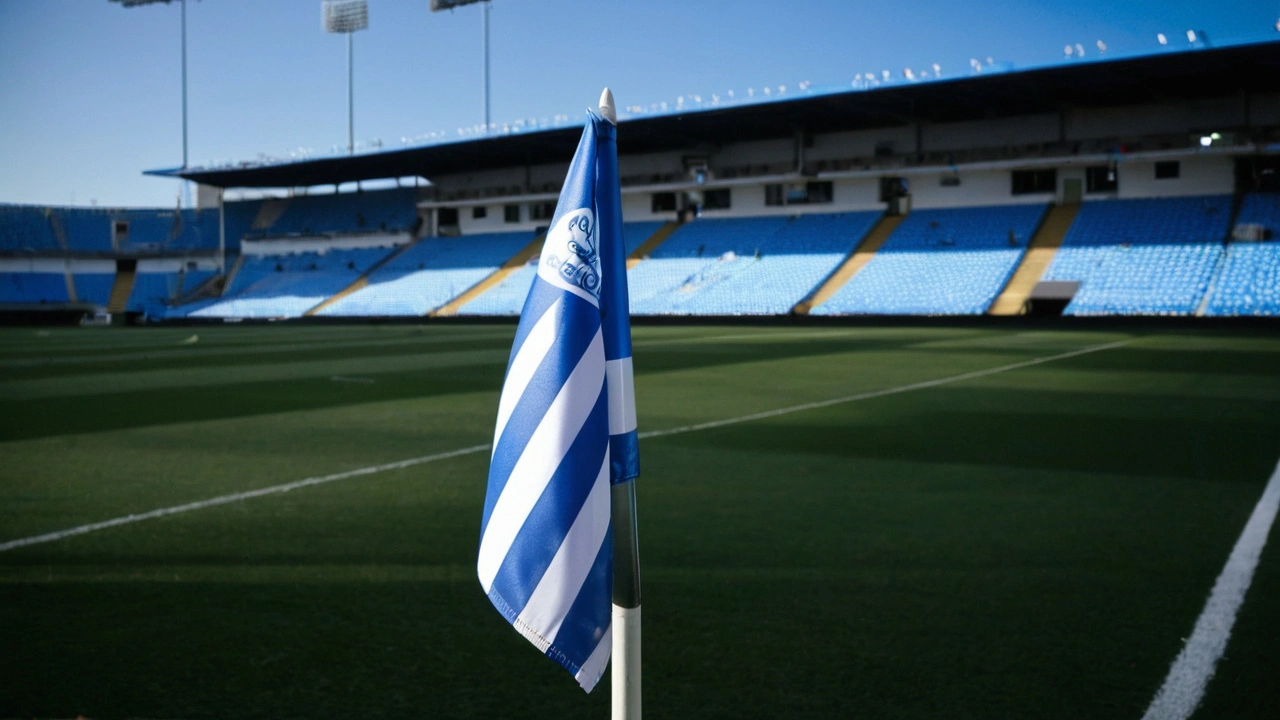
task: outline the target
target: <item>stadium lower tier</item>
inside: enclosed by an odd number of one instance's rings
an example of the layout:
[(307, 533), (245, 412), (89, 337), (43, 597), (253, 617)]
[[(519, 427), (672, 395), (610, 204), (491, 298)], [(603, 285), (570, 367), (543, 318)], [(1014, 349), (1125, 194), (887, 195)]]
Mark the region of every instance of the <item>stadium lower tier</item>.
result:
[[(882, 219), (874, 212), (695, 220), (667, 234), (663, 223), (634, 223), (623, 226), (627, 249), (647, 248), (627, 272), (632, 314), (639, 316), (787, 315), (811, 297), (827, 298), (810, 309), (813, 315), (972, 315), (986, 313), (1019, 266), (1047, 208), (1041, 204), (917, 211), (902, 221), (856, 273), (847, 278), (837, 271)], [(520, 313), (535, 273), (536, 244), (532, 232), (426, 238), (407, 246), (349, 249), (249, 257), (237, 264), (222, 295), (178, 303), (214, 276), (211, 272), (137, 273), (126, 309), (153, 318), (294, 318), (309, 314), (331, 317), (515, 316)], [(1041, 279), (1079, 282), (1079, 289), (1064, 312), (1073, 315), (1280, 315), (1280, 241), (1223, 243), (1229, 221), (1229, 197), (1099, 201), (1085, 205)], [(113, 272), (0, 272), (0, 302), (11, 305), (77, 302), (107, 306), (116, 278)]]
[(999, 250), (911, 251), (879, 253), (856, 275), (826, 302), (814, 308), (810, 313), (818, 315), (866, 314), (895, 315), (969, 315), (985, 313), (1013, 272), (1024, 251), (1016, 249)]
[(1219, 316), (1280, 316), (1280, 243), (1274, 241), (1265, 243), (1236, 243), (1229, 248), (1223, 268), (1215, 284), (1215, 288), (1206, 310), (1206, 315)]

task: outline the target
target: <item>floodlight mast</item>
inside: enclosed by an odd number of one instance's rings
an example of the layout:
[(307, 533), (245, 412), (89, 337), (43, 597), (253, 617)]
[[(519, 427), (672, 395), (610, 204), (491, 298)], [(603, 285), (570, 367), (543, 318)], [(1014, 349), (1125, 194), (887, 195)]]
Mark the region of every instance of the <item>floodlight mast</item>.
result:
[(368, 9), (366, 0), (322, 0), (322, 19), (325, 31), (330, 33), (347, 34), (348, 82), (348, 154), (354, 154), (353, 67), (353, 33), (368, 28)]
[[(181, 77), (182, 127), (183, 152), (182, 165), (184, 169), (188, 167), (188, 120), (187, 65), (187, 34), (186, 5), (185, 0), (178, 0), (181, 5)], [(119, 2), (125, 9), (163, 2), (167, 5), (174, 0), (111, 0), (115, 2)]]
[(478, 3), (483, 3), (482, 18), (483, 78), (483, 134), (488, 134), (491, 122), (490, 107), (490, 61), (489, 38), (489, 22), (490, 0), (431, 0), (430, 8), (433, 13), (443, 10), (450, 10), (461, 6)]

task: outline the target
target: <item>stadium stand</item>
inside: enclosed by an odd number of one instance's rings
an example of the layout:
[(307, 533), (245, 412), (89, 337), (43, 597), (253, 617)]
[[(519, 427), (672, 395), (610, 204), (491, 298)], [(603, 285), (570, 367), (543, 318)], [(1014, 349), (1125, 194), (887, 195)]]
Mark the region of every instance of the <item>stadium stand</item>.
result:
[(519, 315), (532, 285), (537, 268), (535, 258), (533, 262), (514, 271), (501, 282), (459, 308), (457, 315), (488, 316), (510, 316)]
[(222, 297), (213, 303), (201, 303), (195, 309), (175, 308), (168, 315), (182, 314), (191, 317), (296, 318), (347, 286), (392, 251), (386, 248), (352, 250), (332, 250), (326, 253), (308, 252), (285, 256), (262, 256), (247, 258)]
[(414, 188), (398, 188), (389, 190), (323, 195), (297, 196), (283, 203), (281, 213), (275, 219), (263, 218), (248, 230), (252, 234), (279, 235), (311, 235), (319, 233), (347, 233), (404, 231), (414, 227), (417, 219)]
[(462, 236), (425, 238), (397, 255), (369, 275), (367, 286), (320, 310), (317, 314), (324, 316), (422, 316), (434, 310), (498, 270), (500, 266), (531, 241), (532, 233), (515, 232)]
[(763, 314), (786, 314), (831, 272), (877, 221), (878, 211), (794, 216), (699, 220), (680, 227), (644, 261), (635, 266), (628, 274), (633, 315), (679, 314), (732, 315)]
[(628, 222), (623, 224), (623, 240), (625, 253), (629, 257), (666, 223), (659, 221), (657, 222)]
[(1273, 316), (1280, 315), (1280, 242), (1275, 239), (1280, 233), (1280, 193), (1250, 193), (1243, 198), (1237, 217), (1237, 225), (1260, 225), (1271, 239), (1263, 242), (1236, 241), (1230, 244), (1223, 268), (1216, 280), (1204, 314), (1212, 316)]
[(61, 247), (53, 227), (51, 217), (53, 210), (47, 207), (3, 204), (0, 208), (0, 252), (15, 254), (46, 253), (59, 251)]
[[(169, 316), (182, 316), (185, 312), (171, 313), (168, 306), (199, 287), (217, 274), (212, 271), (184, 271), (180, 272), (140, 272), (136, 274), (133, 287), (126, 305), (126, 312), (142, 312), (150, 317), (161, 318)], [(196, 306), (190, 305), (183, 307), (187, 312), (213, 304), (214, 301), (205, 301)]]
[(1214, 269), (1224, 254), (1223, 244), (1230, 222), (1232, 199), (1230, 195), (1204, 196), (1093, 201), (1084, 204), (1042, 280), (1052, 281), (1077, 281), (1082, 284), (1063, 314), (1074, 315), (1131, 314), (1192, 315), (1204, 297)]
[[(537, 255), (528, 264), (516, 269), (495, 285), (459, 307), (457, 311), (457, 315), (486, 316), (512, 316), (520, 313), (536, 272)], [(647, 241), (665, 222), (636, 222), (623, 224), (623, 239), (625, 252), (630, 255)]]
[(0, 274), (0, 303), (13, 304), (64, 303), (69, 301), (65, 275), (61, 273), (25, 273), (5, 272)]
[(105, 307), (108, 303), (115, 278), (115, 272), (109, 273), (78, 273), (73, 276), (77, 301), (87, 303), (91, 303)]
[(1039, 204), (919, 210), (907, 216), (870, 261), (827, 301), (812, 309), (811, 314), (959, 315), (984, 313), (1012, 275), (1048, 206)]
[[(167, 252), (216, 249), (218, 245), (218, 212), (211, 210), (183, 210), (179, 221), (175, 209), (48, 208), (36, 206), (0, 205), (0, 252), (29, 254), (54, 254), (61, 253), (102, 255), (112, 253)], [(113, 243), (113, 223), (126, 222), (128, 230), (123, 243)]]

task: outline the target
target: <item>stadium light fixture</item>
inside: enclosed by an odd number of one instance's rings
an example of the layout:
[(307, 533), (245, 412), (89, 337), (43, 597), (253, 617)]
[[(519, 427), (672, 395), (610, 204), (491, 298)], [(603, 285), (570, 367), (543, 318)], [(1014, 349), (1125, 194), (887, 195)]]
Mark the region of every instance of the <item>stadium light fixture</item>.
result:
[(1167, 45), (1168, 43), (1167, 37), (1162, 33), (1157, 33), (1157, 40), (1160, 45)]
[(368, 10), (366, 0), (322, 0), (322, 20), (325, 31), (332, 34), (345, 34), (347, 38), (348, 78), (348, 154), (354, 154), (353, 69), (353, 33), (368, 28)]
[(1108, 48), (1106, 44), (1103, 40), (1099, 39), (1096, 43), (1096, 45), (1100, 53), (1105, 53)]
[(1195, 30), (1190, 30), (1190, 29), (1186, 31), (1186, 36), (1189, 43), (1195, 43), (1197, 40), (1197, 35)]
[(483, 3), (482, 17), (483, 73), (483, 97), (484, 131), (486, 135), (491, 127), (490, 110), (490, 77), (489, 20), (490, 4), (489, 0), (431, 0), (430, 7), (431, 12), (437, 12), (476, 3)]

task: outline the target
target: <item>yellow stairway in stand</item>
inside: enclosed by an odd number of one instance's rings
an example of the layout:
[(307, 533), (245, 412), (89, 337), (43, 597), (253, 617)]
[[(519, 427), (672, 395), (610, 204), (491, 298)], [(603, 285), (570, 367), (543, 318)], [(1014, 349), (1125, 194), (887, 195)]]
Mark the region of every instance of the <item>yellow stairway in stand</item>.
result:
[(1025, 314), (1030, 295), (1054, 257), (1079, 210), (1079, 204), (1052, 207), (1031, 241), (1021, 263), (1001, 293), (988, 309), (988, 315), (1011, 316)]
[(648, 239), (634, 250), (628, 257), (626, 264), (627, 270), (639, 263), (661, 244), (679, 227), (679, 223), (673, 222), (668, 222), (655, 231)]
[(429, 313), (429, 317), (454, 316), (460, 307), (501, 282), (509, 275), (527, 264), (529, 260), (540, 254), (545, 237), (545, 233), (541, 233), (524, 248), (513, 256), (496, 271), (471, 287), (444, 305)]
[(305, 312), (304, 317), (314, 316), (321, 310), (358, 291), (368, 286), (369, 282), (368, 278), (374, 272), (414, 247), (421, 239), (410, 242), (389, 253), (380, 260), (372, 265), (349, 285)]
[[(122, 313), (126, 310), (128, 298), (130, 297), (136, 279), (136, 267), (120, 267), (117, 271), (109, 298), (107, 310), (113, 314)], [(124, 261), (118, 264), (124, 265)]]
[(875, 254), (901, 223), (905, 216), (883, 216), (861, 242), (823, 284), (792, 309), (792, 314), (807, 315), (812, 309), (829, 299), (873, 258)]

